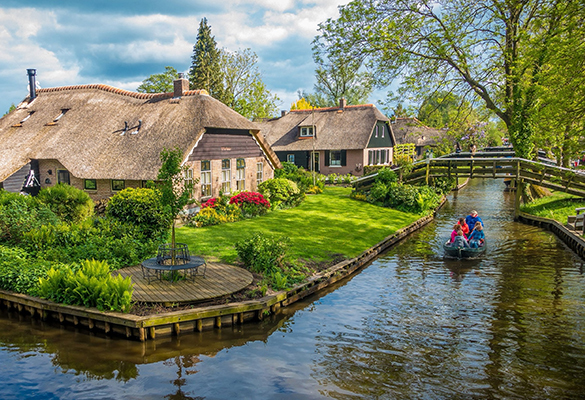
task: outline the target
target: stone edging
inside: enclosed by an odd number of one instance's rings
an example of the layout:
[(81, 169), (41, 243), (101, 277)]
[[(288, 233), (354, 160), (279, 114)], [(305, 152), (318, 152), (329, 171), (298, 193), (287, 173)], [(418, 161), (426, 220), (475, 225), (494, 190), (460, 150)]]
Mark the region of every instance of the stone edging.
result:
[(437, 210), (441, 208), (446, 201), (444, 196), (441, 203), (432, 215), (423, 217), (404, 228), (400, 229), (380, 242), (353, 259), (343, 261), (333, 266), (287, 291), (283, 291), (255, 300), (183, 310), (147, 316), (138, 316), (114, 312), (102, 312), (94, 308), (64, 305), (26, 295), (0, 290), (0, 305), (9, 309), (14, 308), (21, 312), (25, 311), (44, 321), (49, 319), (71, 324), (93, 331), (109, 334), (113, 333), (142, 341), (153, 339), (159, 336), (179, 335), (185, 332), (200, 331), (239, 324), (252, 320), (262, 320), (268, 315), (278, 312), (278, 310), (352, 275), (364, 267), (381, 253), (433, 220)]
[(561, 240), (583, 259), (585, 260), (585, 239), (582, 237), (575, 234), (562, 224), (556, 220), (535, 216), (521, 212), (517, 218), (520, 222), (531, 225), (539, 226), (552, 232)]

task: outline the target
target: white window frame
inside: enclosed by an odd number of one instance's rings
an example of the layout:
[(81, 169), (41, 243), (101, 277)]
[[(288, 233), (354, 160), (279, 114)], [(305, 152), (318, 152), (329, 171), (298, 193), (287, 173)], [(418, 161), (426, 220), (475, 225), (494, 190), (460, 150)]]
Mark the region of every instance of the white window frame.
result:
[[(201, 198), (211, 197), (212, 193), (212, 189), (211, 162), (210, 160), (201, 160)], [(208, 163), (210, 169), (203, 169), (203, 164)]]
[(263, 162), (259, 162), (257, 163), (257, 167), (256, 180), (258, 185), (263, 182)]
[(223, 194), (227, 194), (231, 193), (231, 160), (229, 159), (223, 159), (222, 162), (222, 168), (221, 173), (222, 179), (221, 186), (221, 190)]
[[(341, 156), (342, 158), (341, 152), (342, 154), (341, 150), (331, 150), (329, 153), (329, 166), (332, 167), (341, 167)], [(339, 156), (337, 160), (336, 158), (334, 161), (334, 154), (336, 154)]]
[(245, 180), (246, 172), (245, 159), (241, 158), (237, 159), (236, 160), (236, 190), (241, 191), (245, 190)]
[(314, 135), (314, 126), (302, 126), (298, 129), (300, 129), (299, 136), (302, 137), (313, 137)]
[(295, 155), (293, 154), (287, 154), (287, 162), (295, 163), (293, 162), (295, 162)]

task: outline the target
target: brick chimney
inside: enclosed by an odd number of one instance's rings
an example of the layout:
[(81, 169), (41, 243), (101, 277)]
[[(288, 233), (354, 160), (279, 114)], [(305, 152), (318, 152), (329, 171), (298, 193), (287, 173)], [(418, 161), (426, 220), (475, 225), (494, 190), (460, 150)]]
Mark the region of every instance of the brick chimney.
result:
[(174, 97), (177, 98), (182, 97), (185, 92), (189, 90), (189, 83), (188, 79), (184, 78), (184, 74), (183, 73), (179, 73), (179, 78), (173, 82), (174, 84)]
[(346, 106), (347, 105), (346, 103), (346, 99), (342, 97), (341, 99), (340, 97), (339, 104), (339, 108), (343, 110)]

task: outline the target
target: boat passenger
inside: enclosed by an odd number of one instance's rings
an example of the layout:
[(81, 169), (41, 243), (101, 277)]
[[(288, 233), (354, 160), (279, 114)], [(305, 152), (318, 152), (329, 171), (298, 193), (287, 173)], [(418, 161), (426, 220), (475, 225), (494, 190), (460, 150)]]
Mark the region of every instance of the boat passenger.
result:
[(465, 221), (465, 218), (461, 217), (460, 219), (459, 217), (458, 225), (460, 225), (464, 234), (464, 235), (468, 235), (470, 231), (469, 227)]
[(463, 232), (460, 230), (458, 230), (457, 237), (456, 235), (455, 239), (451, 245), (453, 247), (463, 248), (470, 247), (469, 243), (468, 242), (465, 238)]
[[(452, 231), (450, 241), (449, 243), (453, 243), (460, 230), (462, 233), (462, 229), (461, 225), (457, 224), (455, 224)], [(467, 240), (467, 237), (464, 233), (463, 237)]]
[(469, 243), (470, 247), (475, 248), (477, 248), (483, 246), (485, 239), (485, 235), (483, 231), (483, 228), (480, 221), (478, 221), (469, 237)]
[(483, 222), (479, 216), (478, 215), (477, 211), (473, 210), (472, 210), (469, 215), (465, 218), (465, 221), (470, 228), (475, 226), (478, 221), (481, 222), (482, 227), (484, 226)]

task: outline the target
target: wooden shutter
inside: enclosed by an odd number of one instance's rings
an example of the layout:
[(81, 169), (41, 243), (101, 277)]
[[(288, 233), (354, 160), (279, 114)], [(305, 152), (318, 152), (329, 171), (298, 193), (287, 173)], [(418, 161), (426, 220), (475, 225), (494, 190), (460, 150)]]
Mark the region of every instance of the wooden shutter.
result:
[(341, 166), (346, 166), (347, 162), (347, 151), (345, 150), (341, 150)]
[(329, 166), (330, 164), (330, 152), (331, 151), (327, 150), (325, 152), (325, 157), (324, 164), (325, 166)]

